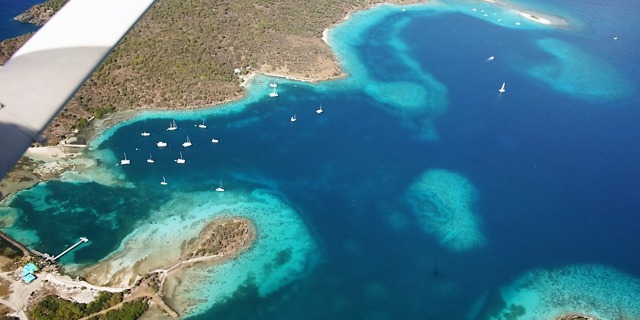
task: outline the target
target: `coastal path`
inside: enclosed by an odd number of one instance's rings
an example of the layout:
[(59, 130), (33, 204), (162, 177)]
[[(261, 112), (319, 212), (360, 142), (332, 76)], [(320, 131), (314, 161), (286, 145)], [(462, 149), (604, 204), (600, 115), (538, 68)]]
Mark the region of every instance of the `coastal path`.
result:
[(112, 287), (98, 286), (90, 284), (85, 281), (76, 281), (71, 279), (67, 280), (56, 276), (56, 275), (49, 273), (45, 275), (45, 279), (53, 283), (64, 286), (71, 287), (81, 287), (83, 286), (87, 288), (91, 289), (95, 291), (106, 291), (114, 293), (121, 292), (132, 288), (132, 286), (123, 288), (116, 288)]
[(183, 265), (190, 264), (203, 261), (212, 260), (217, 258), (224, 257), (224, 254), (217, 254), (215, 255), (198, 257), (178, 262), (171, 267), (167, 269), (155, 269), (149, 272), (152, 273), (160, 273), (161, 275), (160, 277), (161, 279), (158, 292), (162, 293), (163, 286), (166, 279), (170, 272), (179, 267)]
[(23, 245), (19, 242), (15, 240), (4, 232), (0, 231), (0, 237), (19, 249), (23, 252), (24, 257), (29, 258), (32, 256), (30, 255), (36, 255), (42, 257), (46, 259), (50, 259), (50, 256), (48, 254), (42, 253), (34, 249), (30, 249)]
[(26, 258), (30, 258), (32, 252), (27, 248), (25, 246), (18, 242), (8, 235), (1, 231), (0, 232), (0, 237), (7, 241), (8, 242), (12, 245), (21, 250)]

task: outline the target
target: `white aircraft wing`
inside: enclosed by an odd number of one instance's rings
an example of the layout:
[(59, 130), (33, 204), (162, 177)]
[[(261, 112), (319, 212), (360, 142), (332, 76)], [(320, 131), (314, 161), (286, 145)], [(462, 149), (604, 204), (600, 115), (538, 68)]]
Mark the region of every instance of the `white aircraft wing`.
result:
[(37, 140), (44, 129), (90, 75), (143, 14), (148, 10), (155, 0), (71, 0), (60, 10), (27, 42), (10, 58), (0, 70), (0, 179), (10, 170), (33, 142)]

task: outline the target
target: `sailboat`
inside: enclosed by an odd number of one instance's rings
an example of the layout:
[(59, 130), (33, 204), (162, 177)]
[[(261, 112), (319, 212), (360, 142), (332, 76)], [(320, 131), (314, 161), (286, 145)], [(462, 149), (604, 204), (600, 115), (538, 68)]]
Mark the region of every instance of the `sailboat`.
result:
[(148, 132), (143, 132), (142, 131), (141, 136), (150, 136), (150, 133)]
[(222, 183), (220, 180), (220, 184), (219, 187), (218, 187), (214, 190), (217, 192), (223, 192), (226, 190), (222, 187)]
[(127, 160), (126, 153), (124, 153), (124, 159), (120, 161), (120, 164), (123, 165), (128, 165), (130, 164), (130, 160), (128, 158)]
[(167, 185), (167, 183), (165, 178), (163, 175), (163, 180), (159, 183), (162, 185)]
[(278, 86), (273, 86), (273, 92), (272, 92), (268, 95), (273, 98), (274, 97), (278, 97), (278, 92), (277, 94), (276, 87)]
[(317, 114), (321, 114), (323, 111), (321, 104), (318, 109), (315, 111)]
[(180, 158), (175, 160), (178, 164), (184, 164), (186, 161), (183, 157), (182, 153), (180, 151)]
[(294, 114), (290, 119), (291, 122), (293, 122), (297, 121), (296, 115)]
[(202, 120), (202, 123), (198, 125), (198, 127), (204, 129), (208, 127), (204, 124), (204, 120)]
[(501, 93), (504, 93), (506, 91), (505, 86), (506, 86), (506, 82), (503, 82), (502, 86), (501, 87), (498, 91)]
[(162, 141), (160, 141), (156, 143), (158, 147), (166, 147), (167, 145), (167, 143)]
[(218, 143), (219, 141), (219, 140), (214, 138), (210, 141), (213, 143)]
[(172, 131), (177, 129), (178, 128), (174, 119), (171, 123), (170, 121), (170, 125), (167, 129), (168, 131)]
[(151, 153), (150, 156), (147, 160), (147, 163), (154, 163), (155, 162), (152, 158)]
[(181, 145), (184, 147), (190, 147), (192, 144), (187, 134), (187, 138), (186, 142), (185, 142)]

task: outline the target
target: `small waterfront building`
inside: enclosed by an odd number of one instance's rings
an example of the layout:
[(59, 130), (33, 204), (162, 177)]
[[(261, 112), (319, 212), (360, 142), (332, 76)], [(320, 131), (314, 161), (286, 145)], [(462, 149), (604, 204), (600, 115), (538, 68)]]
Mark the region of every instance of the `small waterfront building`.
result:
[(21, 274), (23, 278), (24, 281), (28, 284), (35, 280), (37, 278), (34, 274), (34, 272), (38, 271), (38, 267), (33, 263), (29, 263), (23, 267)]
[(30, 273), (35, 273), (33, 272), (38, 271), (38, 267), (33, 263), (27, 263), (23, 268), (23, 270), (25, 270), (29, 272)]
[(24, 281), (28, 284), (35, 280), (37, 277), (31, 273), (29, 273), (29, 274), (23, 277)]

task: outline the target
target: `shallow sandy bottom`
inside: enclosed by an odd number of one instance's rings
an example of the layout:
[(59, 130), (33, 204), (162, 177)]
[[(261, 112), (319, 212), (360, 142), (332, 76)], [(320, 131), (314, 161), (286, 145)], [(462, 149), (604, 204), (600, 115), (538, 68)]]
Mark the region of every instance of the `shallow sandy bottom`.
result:
[[(267, 294), (274, 291), (304, 274), (309, 266), (309, 258), (316, 246), (305, 225), (296, 213), (276, 196), (266, 190), (256, 190), (246, 193), (229, 191), (223, 192), (203, 192), (175, 195), (171, 201), (157, 212), (124, 240), (120, 249), (96, 265), (78, 271), (92, 283), (123, 287), (133, 284), (139, 276), (156, 269), (165, 269), (175, 264), (185, 252), (186, 243), (197, 237), (203, 228), (214, 218), (236, 216), (248, 218), (254, 223), (257, 233), (257, 240), (249, 251), (230, 261), (197, 263), (194, 267), (183, 268), (171, 273), (165, 284), (167, 294), (180, 314), (191, 314), (201, 312), (229, 296), (245, 283), (250, 274), (258, 285), (261, 294)], [(191, 304), (194, 296), (204, 297), (198, 305)], [(287, 258), (282, 260), (284, 254)]]

